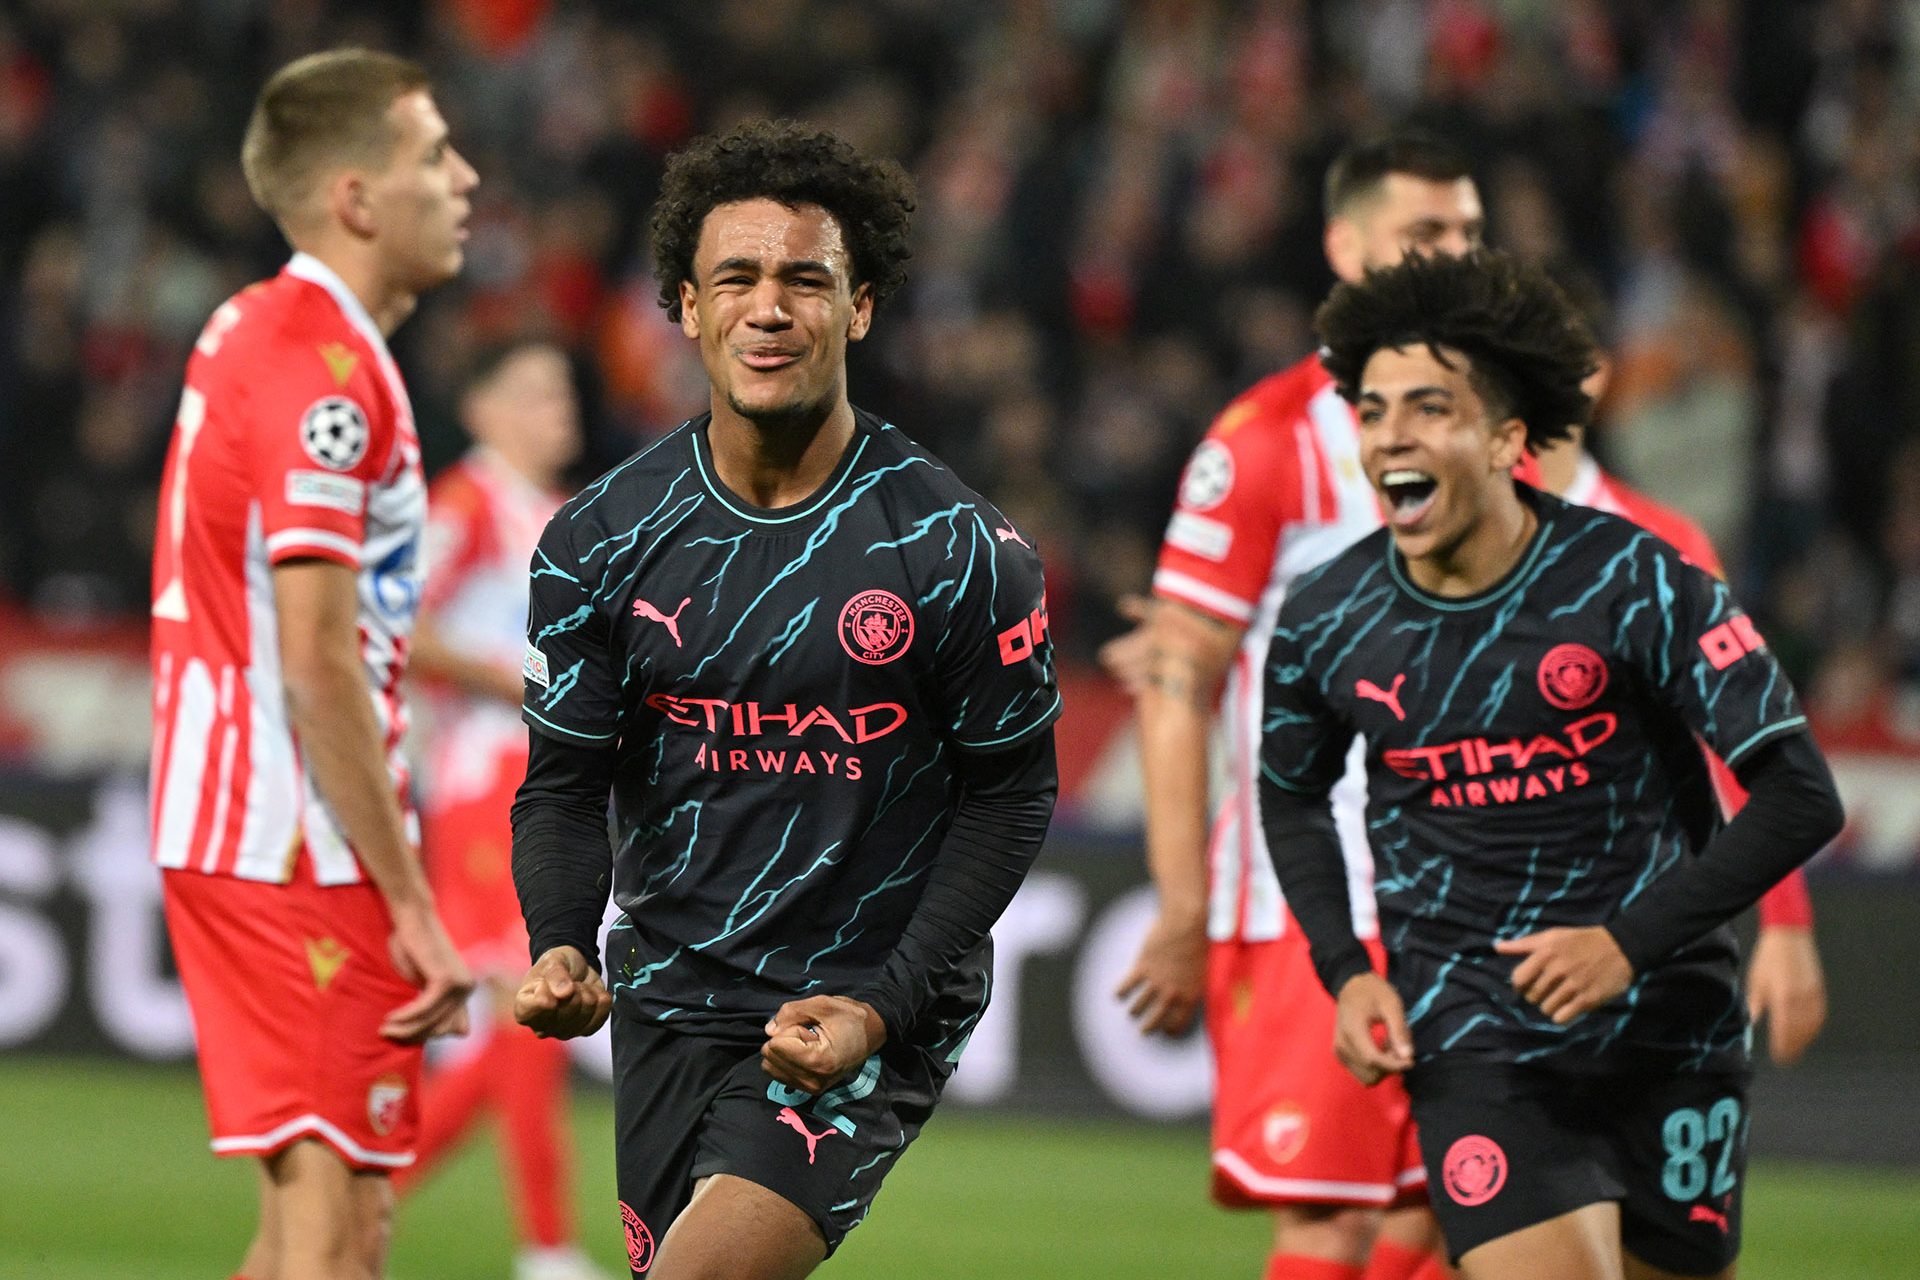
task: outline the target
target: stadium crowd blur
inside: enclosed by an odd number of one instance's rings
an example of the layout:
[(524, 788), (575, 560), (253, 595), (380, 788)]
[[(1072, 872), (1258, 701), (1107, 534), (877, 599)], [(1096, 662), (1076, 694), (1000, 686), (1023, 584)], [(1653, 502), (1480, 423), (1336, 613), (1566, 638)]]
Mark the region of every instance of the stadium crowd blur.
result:
[(665, 154), (694, 134), (755, 114), (801, 115), (906, 163), (920, 185), (913, 281), (854, 355), (854, 399), (900, 423), (1039, 536), (1059, 642), (1080, 659), (1121, 626), (1114, 600), (1145, 585), (1184, 455), (1229, 395), (1311, 349), (1311, 310), (1331, 282), (1320, 251), (1319, 174), (1343, 140), (1413, 117), (1462, 142), (1474, 157), (1497, 244), (1597, 284), (1619, 368), (1592, 442), (1608, 466), (1701, 522), (1723, 550), (1739, 590), (1828, 724), (1879, 713), (1920, 679), (1920, 4), (1849, 0), (1133, 0), (713, 0), (699, 5), (570, 0), (10, 0), (0, 18), (0, 599), (72, 622), (144, 616), (157, 481), (185, 354), (205, 316), (230, 291), (277, 268), (286, 251), (246, 193), (235, 156), (248, 102), (269, 70), (309, 49), (354, 41), (410, 52), (428, 63), (458, 144), (482, 173), (465, 279), (428, 299), (395, 346), (412, 386), (431, 470), (461, 449), (448, 391), (477, 342), (525, 330), (557, 336), (574, 355), (587, 392), (596, 469), (700, 410), (706, 385), (691, 348), (657, 308), (643, 226)]

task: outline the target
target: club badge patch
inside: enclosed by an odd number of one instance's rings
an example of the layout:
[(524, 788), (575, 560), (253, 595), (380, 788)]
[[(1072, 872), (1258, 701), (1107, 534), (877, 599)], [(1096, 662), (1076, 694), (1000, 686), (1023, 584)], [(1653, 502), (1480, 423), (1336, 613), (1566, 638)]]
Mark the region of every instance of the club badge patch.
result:
[(386, 1136), (398, 1125), (404, 1115), (403, 1108), (408, 1095), (408, 1087), (404, 1079), (395, 1073), (379, 1077), (369, 1089), (367, 1103), (367, 1113), (370, 1126), (377, 1135)]
[(1303, 1109), (1291, 1102), (1283, 1102), (1267, 1114), (1262, 1123), (1262, 1141), (1268, 1155), (1277, 1164), (1286, 1164), (1298, 1156), (1306, 1144), (1311, 1128), (1310, 1118)]
[(301, 441), (306, 454), (317, 463), (333, 471), (348, 471), (365, 456), (370, 440), (370, 428), (365, 414), (357, 403), (347, 397), (329, 396), (316, 401), (303, 414), (300, 423)]
[(627, 1246), (630, 1269), (633, 1273), (644, 1273), (650, 1267), (654, 1252), (654, 1240), (648, 1227), (625, 1202), (621, 1201), (619, 1205)]
[(1508, 1162), (1503, 1150), (1494, 1140), (1480, 1135), (1467, 1135), (1449, 1146), (1443, 1161), (1443, 1180), (1449, 1196), (1464, 1207), (1475, 1207), (1493, 1199), (1503, 1187), (1507, 1177)]
[(1182, 479), (1179, 496), (1180, 506), (1190, 511), (1205, 511), (1217, 506), (1231, 493), (1235, 471), (1233, 457), (1230, 451), (1216, 441), (1209, 440), (1201, 443), (1192, 455)]
[(1559, 709), (1570, 711), (1582, 709), (1593, 703), (1605, 689), (1609, 678), (1606, 663), (1599, 653), (1586, 645), (1569, 643), (1555, 646), (1543, 658), (1538, 669), (1538, 687), (1546, 701)]
[(850, 600), (840, 613), (838, 628), (843, 649), (855, 660), (868, 665), (881, 665), (899, 658), (910, 646), (914, 633), (914, 621), (910, 608), (897, 596), (883, 589), (861, 592)]

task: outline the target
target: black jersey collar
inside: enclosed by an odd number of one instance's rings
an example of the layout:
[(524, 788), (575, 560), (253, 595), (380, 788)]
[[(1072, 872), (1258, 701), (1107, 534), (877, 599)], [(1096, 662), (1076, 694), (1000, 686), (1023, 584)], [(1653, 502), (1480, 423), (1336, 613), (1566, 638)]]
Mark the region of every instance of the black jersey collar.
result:
[(734, 492), (721, 481), (714, 466), (708, 434), (712, 416), (709, 412), (693, 422), (689, 431), (698, 475), (709, 494), (726, 511), (751, 526), (775, 532), (786, 532), (820, 512), (843, 489), (861, 457), (872, 443), (872, 433), (864, 419), (866, 415), (856, 408), (854, 434), (828, 479), (810, 496), (797, 503), (779, 508), (765, 508), (753, 504)]
[(1566, 503), (1516, 479), (1514, 484), (1521, 501), (1533, 510), (1537, 518), (1537, 527), (1526, 549), (1513, 567), (1495, 583), (1475, 594), (1458, 597), (1443, 597), (1427, 592), (1415, 585), (1406, 572), (1404, 561), (1389, 533), (1386, 541), (1386, 558), (1392, 578), (1403, 592), (1420, 603), (1437, 610), (1455, 612), (1472, 610), (1502, 599), (1529, 576), (1536, 566), (1549, 540), (1550, 525)]

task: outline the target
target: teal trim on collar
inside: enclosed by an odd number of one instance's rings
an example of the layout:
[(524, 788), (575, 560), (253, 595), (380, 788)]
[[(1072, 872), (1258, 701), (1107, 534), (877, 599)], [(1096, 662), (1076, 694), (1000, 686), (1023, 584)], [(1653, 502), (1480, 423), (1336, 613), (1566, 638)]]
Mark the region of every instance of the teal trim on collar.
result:
[(792, 508), (781, 508), (785, 514), (773, 515), (765, 514), (765, 509), (747, 506), (720, 483), (709, 464), (707, 455), (708, 445), (701, 430), (691, 432), (696, 467), (702, 482), (712, 497), (734, 516), (756, 525), (769, 526), (789, 525), (814, 515), (839, 492), (853, 473), (871, 438), (856, 427), (857, 443), (843, 458), (833, 479), (812, 497)]

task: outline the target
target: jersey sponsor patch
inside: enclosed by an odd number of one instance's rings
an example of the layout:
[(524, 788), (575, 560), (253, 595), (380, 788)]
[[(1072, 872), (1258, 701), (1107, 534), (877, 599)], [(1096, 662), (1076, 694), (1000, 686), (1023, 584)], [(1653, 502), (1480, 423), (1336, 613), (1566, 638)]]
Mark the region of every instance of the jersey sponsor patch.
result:
[(1191, 457), (1182, 479), (1179, 500), (1181, 506), (1196, 511), (1205, 511), (1219, 505), (1230, 494), (1234, 480), (1234, 462), (1231, 452), (1215, 440), (1202, 441)]
[(363, 512), (365, 499), (365, 484), (359, 479), (330, 472), (297, 470), (287, 472), (285, 494), (288, 504), (322, 507), (357, 516)]
[(522, 676), (529, 682), (544, 688), (550, 688), (550, 676), (548, 660), (545, 654), (530, 641), (524, 646)]
[(346, 397), (328, 396), (314, 402), (302, 415), (300, 429), (303, 448), (311, 459), (332, 471), (350, 471), (364, 456), (370, 443), (370, 429), (366, 414), (356, 402)]
[(1698, 646), (1716, 671), (1724, 670), (1742, 657), (1765, 648), (1765, 643), (1749, 617), (1744, 614), (1736, 614), (1727, 621), (1715, 626), (1699, 638)]
[(910, 609), (899, 597), (888, 591), (871, 590), (857, 594), (844, 606), (839, 619), (839, 632), (843, 648), (855, 660), (868, 665), (882, 665), (900, 657), (910, 645), (914, 634), (914, 620)]
[(1214, 562), (1224, 561), (1231, 550), (1234, 531), (1226, 523), (1186, 511), (1177, 511), (1170, 520), (1165, 542), (1178, 549)]

